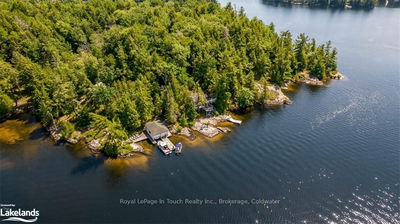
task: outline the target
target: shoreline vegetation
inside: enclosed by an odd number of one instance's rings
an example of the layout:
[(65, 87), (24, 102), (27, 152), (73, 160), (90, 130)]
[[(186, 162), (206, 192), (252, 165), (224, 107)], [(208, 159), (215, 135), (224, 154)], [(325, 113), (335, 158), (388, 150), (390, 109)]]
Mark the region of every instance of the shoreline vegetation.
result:
[(298, 6), (296, 5), (304, 6), (312, 8), (319, 8), (324, 9), (328, 8), (333, 9), (358, 9), (371, 10), (377, 7), (381, 7), (396, 8), (400, 7), (400, 1), (394, 0), (262, 0), (266, 4), (279, 6)]
[(83, 143), (93, 150), (114, 157), (128, 157), (143, 151), (143, 147), (131, 141), (142, 132), (146, 123), (157, 120), (168, 126), (172, 133), (192, 138), (194, 130), (209, 137), (229, 132), (229, 128), (220, 124), (230, 119), (226, 112), (244, 112), (254, 108), (290, 104), (291, 100), (281, 91), (294, 83), (324, 86), (326, 81), (332, 79), (341, 79), (342, 75), (337, 71), (336, 50), (329, 42), (320, 45), (303, 33), (294, 39), (289, 31), (277, 33), (273, 24), (266, 25), (257, 18), (249, 19), (242, 10), (236, 12), (230, 3), (224, 8), (214, 1), (173, 1), (151, 0), (141, 2), (100, 0), (61, 2), (8, 0), (0, 3), (0, 112), (2, 120), (19, 111), (21, 98), (26, 101), (24, 108), (29, 108), (49, 132), (54, 140), (66, 140), (72, 144)]

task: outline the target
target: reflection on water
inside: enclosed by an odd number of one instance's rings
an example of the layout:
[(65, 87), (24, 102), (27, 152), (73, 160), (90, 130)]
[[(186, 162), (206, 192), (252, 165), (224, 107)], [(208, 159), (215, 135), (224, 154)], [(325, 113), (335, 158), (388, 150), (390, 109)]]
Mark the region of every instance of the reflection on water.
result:
[(1, 123), (0, 124), (0, 143), (7, 144), (14, 144), (18, 141), (21, 141), (27, 138), (34, 131), (41, 127), (42, 126), (38, 123), (37, 122), (31, 123), (27, 122), (29, 121), (21, 120), (8, 120)]
[[(58, 147), (51, 147), (55, 149), (66, 149), (74, 158), (79, 159), (78, 164), (72, 168), (70, 173), (73, 175), (84, 174), (97, 169), (103, 165), (106, 169), (110, 171), (110, 175), (115, 177), (122, 176), (131, 169), (140, 170), (145, 171), (149, 169), (149, 161), (155, 150), (159, 150), (148, 141), (144, 141), (137, 143), (143, 147), (144, 152), (136, 153), (132, 158), (109, 158), (105, 157), (100, 153), (93, 153), (87, 147), (84, 141), (81, 141), (76, 144), (71, 144), (63, 142), (58, 142), (54, 143), (47, 137), (47, 133), (42, 129), (40, 123), (36, 121), (32, 115), (28, 114), (20, 114), (16, 120), (8, 120), (0, 124), (0, 143), (6, 144), (10, 145), (6, 148), (12, 148), (11, 145), (29, 138), (32, 142), (30, 144), (16, 145), (15, 148), (23, 148), (19, 154), (10, 155), (13, 157), (17, 156), (23, 158), (32, 159), (39, 155), (40, 144), (44, 141)], [(173, 135), (171, 139), (173, 143), (183, 142), (185, 150), (190, 150), (191, 147), (201, 147), (206, 152), (210, 150), (210, 145), (221, 140), (231, 133), (221, 133), (213, 138), (209, 138), (193, 130), (194, 139), (190, 139), (184, 136), (178, 135)], [(7, 169), (12, 167), (16, 164), (10, 160), (5, 158), (1, 158), (0, 169)], [(249, 113), (238, 115), (240, 114), (229, 113), (233, 118), (245, 121), (251, 118)], [(230, 122), (222, 122), (217, 126), (227, 127), (234, 131), (236, 125)], [(37, 139), (39, 141), (34, 143)]]
[(66, 143), (65, 145), (68, 150), (71, 154), (72, 155), (77, 158), (83, 158), (88, 157), (93, 155), (93, 151), (92, 153), (87, 147), (85, 142), (83, 141), (79, 141), (78, 143), (74, 144), (70, 144)]
[(68, 145), (67, 147), (69, 152), (75, 157), (80, 159), (78, 165), (71, 170), (72, 175), (80, 174), (84, 174), (88, 172), (93, 171), (104, 165), (105, 168), (110, 172), (110, 176), (117, 178), (122, 176), (131, 169), (146, 171), (148, 169), (148, 165), (149, 159), (153, 152), (154, 147), (147, 142), (144, 141), (139, 143), (143, 148), (145, 152), (137, 153), (133, 157), (125, 158), (110, 158), (105, 156), (100, 153), (95, 154), (88, 149), (87, 148), (84, 142), (80, 142), (74, 145)]
[(148, 166), (149, 158), (147, 155), (135, 155), (135, 156), (128, 158), (109, 158), (105, 160), (105, 167), (113, 173), (113, 175), (121, 176), (122, 174), (126, 173), (129, 169), (133, 169), (145, 171), (149, 169), (149, 164)]
[[(140, 143), (146, 151), (128, 159), (113, 159), (93, 154), (82, 145), (57, 144), (44, 138), (47, 134), (41, 129), (37, 129), (15, 144), (0, 144), (0, 202), (6, 201), (25, 207), (40, 209), (42, 222), (59, 223), (61, 217), (64, 222), (152, 223), (255, 223), (373, 223), (400, 223), (399, 212), (399, 200), (400, 97), (398, 83), (400, 50), (399, 43), (400, 31), (392, 28), (398, 25), (399, 12), (394, 9), (375, 9), (369, 13), (354, 11), (333, 12), (329, 10), (312, 10), (305, 8), (281, 8), (269, 7), (256, 0), (234, 0), (237, 6), (244, 5), (249, 17), (257, 16), (267, 24), (273, 21), (278, 31), (290, 29), (294, 35), (304, 32), (317, 39), (321, 43), (331, 39), (334, 46), (338, 47), (339, 68), (349, 79), (329, 82), (329, 87), (316, 88), (296, 84), (286, 92), (293, 101), (292, 105), (255, 111), (235, 118), (244, 121), (241, 125), (223, 124), (231, 128), (233, 132), (209, 139), (199, 134), (193, 142), (182, 136), (171, 137), (173, 143), (182, 142), (184, 146), (182, 155), (165, 156), (154, 146), (145, 141)], [(119, 198), (167, 198), (249, 199), (254, 198), (281, 199), (277, 206), (132, 206), (122, 207)]]
[(15, 166), (15, 163), (5, 158), (0, 158), (0, 171), (11, 168)]
[(77, 165), (77, 166), (72, 169), (71, 172), (72, 175), (80, 174), (84, 174), (89, 171), (93, 171), (95, 170), (104, 163), (105, 157), (103, 156), (89, 156), (81, 159)]
[(360, 194), (359, 191), (364, 186), (357, 186), (354, 193), (351, 194), (351, 198), (346, 200), (337, 196), (333, 199), (339, 205), (335, 206), (337, 211), (329, 213), (332, 209), (330, 208), (323, 208), (328, 212), (324, 214), (317, 214), (320, 218), (328, 223), (397, 223), (400, 222), (398, 198), (391, 191), (391, 187), (388, 186), (384, 188), (369, 192), (369, 194)]

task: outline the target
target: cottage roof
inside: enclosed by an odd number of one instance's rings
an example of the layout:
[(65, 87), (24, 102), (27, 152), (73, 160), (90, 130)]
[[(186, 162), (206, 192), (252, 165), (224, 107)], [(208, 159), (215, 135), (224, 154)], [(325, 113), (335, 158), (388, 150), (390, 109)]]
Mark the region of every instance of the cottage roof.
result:
[(167, 127), (158, 122), (148, 122), (147, 124), (146, 122), (145, 128), (149, 133), (152, 137), (153, 136), (165, 133), (169, 131)]

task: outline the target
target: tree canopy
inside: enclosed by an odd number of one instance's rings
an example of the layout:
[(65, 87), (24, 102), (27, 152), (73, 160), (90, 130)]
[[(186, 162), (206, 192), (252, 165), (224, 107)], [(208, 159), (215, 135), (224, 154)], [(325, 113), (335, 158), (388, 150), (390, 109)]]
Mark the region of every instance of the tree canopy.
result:
[[(4, 0), (0, 5), (0, 116), (9, 113), (21, 97), (28, 97), (38, 118), (46, 125), (52, 125), (62, 116), (68, 116), (73, 124), (79, 129), (108, 126), (120, 140), (128, 134), (140, 130), (145, 123), (156, 118), (161, 118), (170, 123), (178, 123), (183, 126), (191, 125), (198, 114), (193, 96), (201, 96), (203, 102), (206, 96), (216, 98), (214, 105), (218, 113), (223, 113), (232, 108), (250, 107), (257, 102), (255, 83), (262, 79), (281, 86), (299, 72), (306, 70), (321, 79), (336, 69), (336, 50), (331, 48), (330, 43), (317, 46), (316, 41), (303, 34), (294, 40), (288, 31), (279, 34), (275, 32), (273, 24), (267, 25), (257, 18), (250, 19), (246, 17), (243, 8), (237, 13), (230, 4), (223, 8), (215, 1), (198, 0), (178, 1), (148, 0), (141, 1), (123, 0), (70, 0), (60, 1)], [(116, 142), (109, 142), (109, 151), (113, 152)]]

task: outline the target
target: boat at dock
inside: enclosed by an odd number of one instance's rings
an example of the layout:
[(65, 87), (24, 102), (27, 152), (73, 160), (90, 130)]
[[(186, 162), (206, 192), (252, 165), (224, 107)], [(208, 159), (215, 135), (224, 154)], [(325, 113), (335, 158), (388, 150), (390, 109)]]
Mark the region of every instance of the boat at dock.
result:
[(166, 155), (168, 155), (172, 153), (175, 149), (175, 147), (173, 143), (167, 138), (163, 138), (163, 139), (158, 140), (157, 143), (158, 148)]
[(181, 154), (183, 146), (181, 142), (180, 141), (177, 145), (176, 143), (175, 149), (175, 153), (177, 154)]
[(136, 142), (142, 141), (146, 139), (148, 139), (151, 143), (156, 144), (159, 149), (165, 154), (163, 155), (170, 155), (174, 150), (176, 154), (180, 154), (182, 149), (182, 143), (179, 142), (176, 146), (170, 141), (168, 137), (172, 136), (168, 128), (160, 122), (158, 121), (152, 121), (154, 122), (149, 122), (145, 124), (145, 129), (142, 133), (138, 134), (135, 135), (130, 138), (131, 141)]

